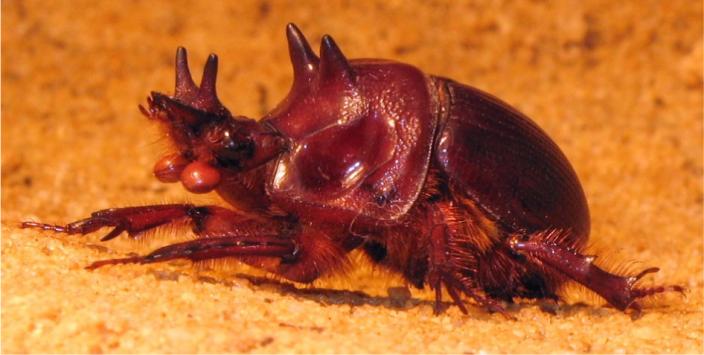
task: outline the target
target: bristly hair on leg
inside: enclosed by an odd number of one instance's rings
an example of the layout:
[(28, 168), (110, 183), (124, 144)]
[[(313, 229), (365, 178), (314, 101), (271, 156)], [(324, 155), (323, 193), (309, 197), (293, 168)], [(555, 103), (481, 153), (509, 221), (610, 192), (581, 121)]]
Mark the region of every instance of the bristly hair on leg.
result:
[(639, 301), (656, 294), (670, 291), (684, 292), (684, 287), (676, 285), (667, 285), (641, 288), (637, 286), (642, 278), (648, 274), (658, 272), (659, 268), (647, 268), (641, 271), (624, 275), (617, 275), (603, 269), (595, 264), (596, 256), (584, 254), (571, 244), (570, 234), (563, 231), (547, 230), (532, 234), (526, 238), (519, 235), (511, 237), (508, 243), (510, 248), (515, 252), (525, 256), (534, 263), (542, 264), (552, 272), (561, 273), (585, 286), (605, 299), (613, 306), (624, 311), (632, 308), (634, 317), (638, 317), (642, 308)]

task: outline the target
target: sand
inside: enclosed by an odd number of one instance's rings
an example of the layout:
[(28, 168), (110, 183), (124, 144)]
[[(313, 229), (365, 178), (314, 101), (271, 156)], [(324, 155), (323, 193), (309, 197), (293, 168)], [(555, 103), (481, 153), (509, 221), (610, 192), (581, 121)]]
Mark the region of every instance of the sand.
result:
[[(480, 352), (704, 352), (702, 205), (702, 3), (695, 1), (417, 2), (390, 1), (332, 2), (182, 2), (3, 1), (2, 10), (2, 352), (114, 353), (235, 352), (475, 353)], [(517, 321), (490, 314), (471, 304), (469, 316), (452, 306), (439, 316), (432, 315), (432, 295), (427, 291), (406, 290), (401, 279), (374, 270), (361, 262), (348, 275), (322, 280), (310, 286), (261, 279), (262, 274), (236, 265), (191, 267), (188, 262), (107, 267), (93, 272), (82, 269), (92, 261), (145, 251), (174, 239), (166, 236), (142, 244), (123, 240), (99, 243), (100, 232), (84, 237), (59, 235), (17, 228), (18, 221), (30, 219), (69, 223), (102, 208), (180, 201), (213, 202), (214, 197), (193, 197), (176, 185), (162, 185), (151, 176), (151, 167), (164, 150), (157, 131), (135, 109), (151, 90), (172, 92), (174, 50), (179, 44), (188, 47), (195, 76), (210, 51), (220, 54), (219, 95), (232, 112), (258, 118), (284, 96), (292, 80), (283, 28), (288, 21), (297, 23), (316, 47), (322, 34), (332, 34), (348, 57), (381, 57), (410, 63), (430, 73), (446, 76), (496, 94), (533, 118), (558, 142), (575, 167), (589, 199), (593, 229), (591, 241), (609, 251), (611, 267), (637, 261), (636, 269), (658, 265), (662, 270), (646, 282), (680, 284), (689, 289), (685, 297), (670, 293), (651, 301), (638, 321), (579, 292), (569, 292), (552, 314), (535, 302), (523, 300), (509, 309)]]

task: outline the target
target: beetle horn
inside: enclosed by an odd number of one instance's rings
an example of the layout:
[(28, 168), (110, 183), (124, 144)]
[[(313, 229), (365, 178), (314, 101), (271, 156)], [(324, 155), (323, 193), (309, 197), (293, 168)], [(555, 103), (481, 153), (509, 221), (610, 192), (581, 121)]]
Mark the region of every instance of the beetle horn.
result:
[(337, 78), (341, 77), (348, 80), (352, 80), (354, 73), (348, 61), (335, 42), (332, 37), (328, 35), (324, 35), (322, 39), (320, 53), (321, 58), (320, 71), (320, 75), (321, 81), (335, 80)]
[(220, 102), (217, 96), (216, 89), (216, 83), (218, 64), (218, 57), (214, 54), (210, 54), (205, 64), (200, 86), (197, 97), (198, 101), (196, 104), (202, 110), (214, 113), (221, 111), (224, 107)]
[(172, 119), (177, 119), (192, 125), (196, 125), (211, 119), (212, 115), (221, 116), (231, 116), (228, 110), (221, 103), (216, 94), (216, 83), (218, 59), (214, 53), (209, 56), (205, 65), (200, 87), (196, 86), (192, 78), (189, 68), (186, 48), (178, 47), (176, 54), (176, 75), (175, 92), (173, 97), (153, 92), (148, 102), (150, 110), (142, 109), (149, 117), (154, 116), (153, 110), (160, 110), (168, 113)]
[(319, 59), (313, 51), (303, 34), (295, 24), (289, 23), (286, 27), (286, 34), (288, 42), (290, 58), (292, 63), (294, 75), (294, 87), (298, 87), (311, 81), (318, 69)]
[(187, 58), (187, 50), (183, 47), (178, 47), (176, 54), (176, 73), (175, 94), (175, 98), (180, 99), (187, 99), (195, 94), (198, 90), (192, 78), (189, 68)]

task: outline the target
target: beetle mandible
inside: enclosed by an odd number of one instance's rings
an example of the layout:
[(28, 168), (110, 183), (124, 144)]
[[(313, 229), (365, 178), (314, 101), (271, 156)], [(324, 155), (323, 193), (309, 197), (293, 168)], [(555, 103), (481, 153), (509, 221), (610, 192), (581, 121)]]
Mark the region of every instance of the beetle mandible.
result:
[(500, 301), (512, 301), (514, 297), (558, 299), (557, 291), (566, 281), (575, 281), (598, 294), (619, 310), (640, 310), (639, 299), (666, 291), (683, 291), (681, 286), (637, 287), (638, 279), (659, 269), (649, 268), (635, 275), (614, 275), (593, 264), (594, 256), (583, 254), (591, 227), (585, 195), (573, 168), (555, 143), (533, 121), (500, 100), (477, 89), (441, 77), (426, 75), (413, 66), (388, 60), (368, 59), (348, 60), (330, 36), (323, 36), (318, 58), (296, 25), (288, 24), (286, 31), (294, 78), (289, 94), (276, 108), (259, 120), (232, 115), (216, 96), (217, 55), (209, 55), (199, 87), (190, 74), (184, 47), (176, 52), (176, 83), (173, 97), (153, 91), (140, 111), (163, 128), (173, 144), (173, 152), (155, 163), (154, 174), (161, 182), (180, 182), (192, 193), (216, 192), (234, 208), (173, 204), (108, 209), (95, 212), (89, 217), (63, 226), (25, 221), (22, 226), (73, 234), (87, 234), (107, 226), (113, 229), (101, 239), (105, 242), (125, 232), (134, 238), (160, 227), (185, 222), (191, 226), (197, 239), (165, 246), (143, 256), (97, 261), (87, 268), (126, 263), (153, 263), (182, 258), (197, 261), (232, 257), (292, 281), (308, 283), (342, 268), (350, 251), (360, 248), (372, 262), (398, 273), (418, 289), (427, 285), (435, 291), (436, 311), (440, 309), (443, 287), (462, 312), (467, 312), (463, 298), (470, 297), (487, 310), (508, 314)]

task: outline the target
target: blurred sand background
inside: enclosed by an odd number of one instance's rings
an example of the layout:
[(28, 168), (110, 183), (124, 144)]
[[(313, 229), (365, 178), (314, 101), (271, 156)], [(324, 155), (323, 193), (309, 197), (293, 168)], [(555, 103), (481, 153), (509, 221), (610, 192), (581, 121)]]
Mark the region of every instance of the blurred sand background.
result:
[[(701, 1), (358, 1), (230, 1), (226, 2), (150, 1), (2, 1), (2, 352), (212, 352), (456, 352), (704, 352), (702, 201), (702, 9)], [(636, 321), (592, 298), (569, 293), (571, 305), (560, 304), (553, 316), (528, 300), (510, 309), (519, 321), (511, 322), (472, 306), (468, 316), (451, 306), (441, 316), (433, 316), (431, 293), (414, 291), (407, 300), (401, 280), (361, 266), (345, 277), (320, 281), (311, 287), (245, 277), (257, 274), (239, 267), (195, 268), (186, 263), (108, 267), (92, 272), (83, 269), (89, 262), (163, 245), (168, 239), (139, 244), (119, 240), (98, 244), (99, 233), (82, 238), (17, 229), (17, 222), (26, 219), (68, 223), (103, 208), (165, 202), (209, 200), (186, 194), (178, 185), (162, 185), (151, 176), (152, 165), (163, 151), (156, 130), (135, 109), (151, 90), (173, 92), (173, 55), (177, 45), (187, 46), (195, 77), (209, 52), (220, 54), (219, 96), (232, 112), (258, 118), (285, 95), (292, 79), (283, 27), (288, 22), (296, 22), (317, 49), (321, 35), (331, 33), (348, 57), (382, 57), (411, 63), (430, 73), (449, 77), (494, 93), (532, 117), (558, 142), (575, 167), (588, 195), (593, 219), (592, 241), (615, 253), (613, 265), (640, 260), (639, 266), (659, 266), (663, 270), (649, 278), (650, 283), (674, 283), (688, 286), (687, 298), (668, 294), (649, 303), (642, 318)]]

